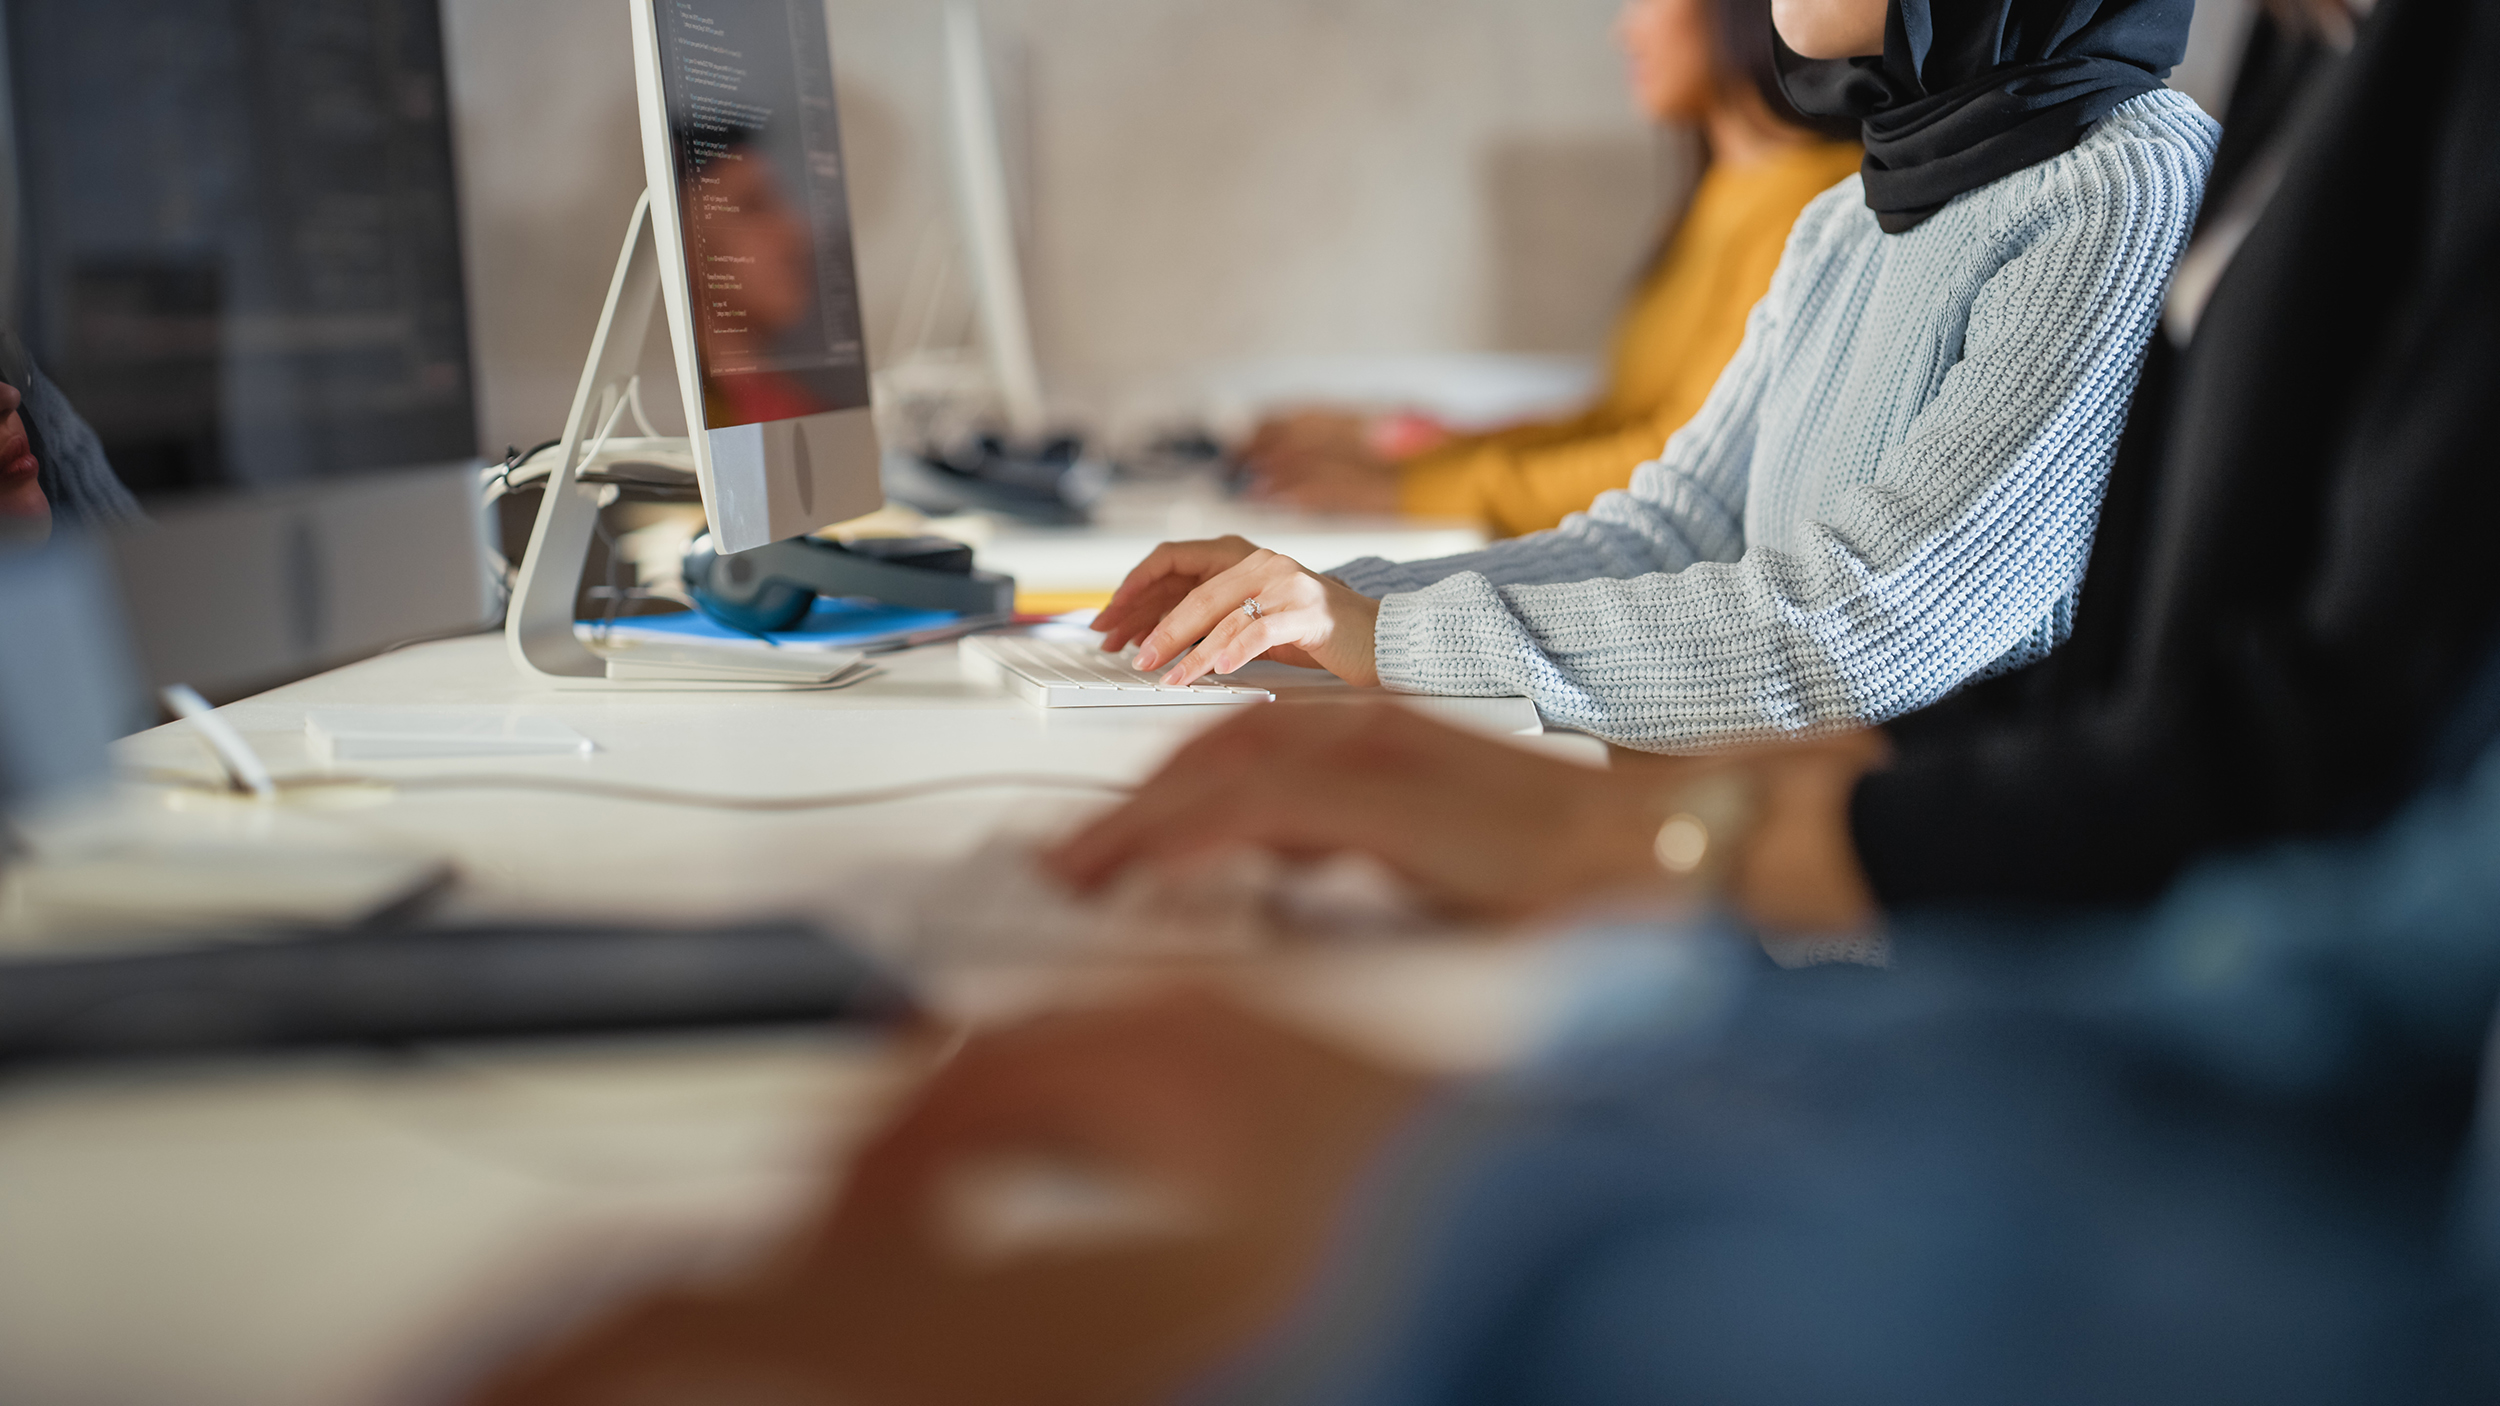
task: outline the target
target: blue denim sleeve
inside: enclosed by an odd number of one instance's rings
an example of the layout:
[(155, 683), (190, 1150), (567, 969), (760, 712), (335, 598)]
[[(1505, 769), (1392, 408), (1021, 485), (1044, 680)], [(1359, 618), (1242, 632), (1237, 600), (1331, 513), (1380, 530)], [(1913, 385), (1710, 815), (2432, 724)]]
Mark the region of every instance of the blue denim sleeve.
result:
[(1620, 1039), (1590, 1041), (1520, 1074), (1457, 1091), (1406, 1137), (1355, 1202), (1330, 1269), (1288, 1323), (1200, 1389), (1206, 1402), (1472, 1403), (2077, 1401), (2204, 1402), (2215, 1392), (2285, 1404), (2422, 1399), (2456, 1298), (2450, 1199), (2475, 1067), (2500, 987), (2500, 764), (2488, 760), (2467, 784), (2424, 799), (2379, 835), (2209, 865), (2146, 914), (2053, 924), (1929, 916), (1901, 924), (1896, 973), (1830, 970), (1758, 979), (1703, 1039), (1613, 1016)]

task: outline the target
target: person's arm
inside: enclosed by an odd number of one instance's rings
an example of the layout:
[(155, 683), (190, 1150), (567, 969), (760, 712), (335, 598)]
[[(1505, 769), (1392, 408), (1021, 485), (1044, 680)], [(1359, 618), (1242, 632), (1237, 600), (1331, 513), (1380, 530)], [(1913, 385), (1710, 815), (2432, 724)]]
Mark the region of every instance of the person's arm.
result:
[[(1742, 516), (1760, 405), (1781, 352), (1787, 283), (1775, 276), (1771, 291), (1749, 315), (1743, 342), (1701, 408), (1679, 432), (1644, 451), (1625, 491), (1597, 494), (1587, 512), (1570, 514), (1560, 527), (1496, 544), (1481, 551), (1407, 563), (1364, 557), (1324, 573), (1374, 598), (1414, 591), (1465, 573), (1504, 585), (1614, 578), (1677, 571), (1697, 561), (1734, 559), (1742, 548)], [(1798, 228), (1804, 240), (1815, 213), (1811, 209)]]
[(1606, 400), (1575, 420), (1515, 433), (1464, 439), (1408, 461), (1400, 473), (1400, 507), (1410, 515), (1470, 517), (1489, 522), (1505, 536), (1553, 530), (1606, 492), (1627, 488), (1638, 465), (1661, 456), (1663, 446), (1696, 415), (1743, 345), (1750, 314), (1772, 287), (1800, 216), (1817, 191), (1799, 187), (1791, 199), (1760, 202), (1742, 235), (1695, 239), (1692, 222), (1726, 223), (1689, 211), (1668, 252), (1651, 272), (1615, 333), (1613, 387)]
[(1689, 405), (1675, 403), (1627, 422), (1591, 423), (1572, 435), (1547, 435), (1528, 442), (1497, 440), (1451, 446), (1406, 465), (1400, 473), (1400, 510), (1418, 517), (1468, 517), (1486, 521), (1507, 537), (1555, 529), (1574, 513), (1587, 510), (1603, 493), (1627, 489), (1638, 466), (1656, 457), (1693, 413)]
[(1184, 865), (1234, 847), (1310, 856), (1362, 852), (1396, 872), (1425, 904), (1470, 921), (1512, 923), (1547, 918), (1601, 902), (1674, 900), (1680, 885), (1657, 859), (1656, 838), (1695, 780), (1725, 771), (1743, 774), (1754, 814), (1741, 836), (1716, 836), (1735, 856), (1724, 868), (1729, 900), (1762, 930), (1784, 934), (1860, 933), (1875, 920), (1871, 896), (1849, 850), (1846, 804), (1852, 782), (1886, 760), (1886, 742), (1871, 730), (1706, 759), (1625, 757), (1608, 770), (1592, 769), (1444, 725), (1393, 704), (1248, 709), (1184, 745), (1129, 801), (1066, 838), (1043, 857), (1052, 872), (1082, 891), (1098, 887), (1132, 868)]
[[(1180, 663), (1169, 682), (1186, 683), (1208, 671), (1225, 672), (1260, 656), (1322, 667), (1360, 685), (1376, 685), (1371, 627), (1384, 591), (1406, 590), (1460, 571), (1511, 581), (1567, 581), (1677, 570), (1710, 554), (1733, 557), (1741, 545), (1743, 501), (1759, 403), (1775, 357), (1780, 289), (1754, 309), (1744, 346), (1693, 422), (1666, 444), (1662, 460), (1640, 466), (1630, 492), (1606, 494), (1589, 514), (1574, 515), (1562, 529), (1435, 561), (1399, 565), (1372, 557), (1323, 574), (1239, 538), (1162, 544), (1130, 572), (1093, 624), (1108, 651), (1137, 643), (1140, 669)], [(1255, 619), (1241, 612), (1254, 599), (1263, 607)]]
[[(2059, 214), (1978, 290), (1960, 358), (1866, 485), (1847, 493), (1794, 551), (1756, 546), (1732, 564), (1701, 552), (1696, 566), (1629, 579), (1531, 585), (1471, 571), (1383, 601), (1374, 634), (1376, 672), (1386, 686), (1415, 692), (1531, 696), (1548, 718), (1631, 746), (1660, 750), (1753, 736), (1792, 735), (1891, 717), (1933, 701), (2024, 646), (2045, 652), (2063, 632), (2063, 611), (2085, 566), (2102, 486), (2169, 268), (2193, 216), (2202, 168), (2187, 151), (2148, 143), (2070, 170), (2068, 186), (2032, 208)], [(1590, 517), (1616, 519), (1641, 507), (1610, 494)]]

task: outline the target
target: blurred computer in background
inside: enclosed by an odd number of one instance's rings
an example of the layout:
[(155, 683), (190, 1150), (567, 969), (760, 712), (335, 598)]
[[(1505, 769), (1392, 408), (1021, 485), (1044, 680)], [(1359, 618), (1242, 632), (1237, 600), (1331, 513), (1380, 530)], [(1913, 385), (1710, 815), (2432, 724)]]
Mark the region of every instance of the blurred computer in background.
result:
[(16, 857), (15, 832), (7, 827), (7, 816), (31, 811), (104, 782), (109, 743), (144, 718), (145, 696), (129, 654), (116, 595), (104, 555), (90, 540), (68, 537), (44, 547), (0, 547), (0, 869)]
[(147, 508), (155, 526), (115, 544), (141, 654), (153, 679), (229, 693), (339, 662), (407, 638), (486, 623), (495, 609), (478, 501), (473, 387), (440, 15), (432, 0), (5, 0), (0, 200), (0, 300), (39, 363), (95, 428), (116, 470)]

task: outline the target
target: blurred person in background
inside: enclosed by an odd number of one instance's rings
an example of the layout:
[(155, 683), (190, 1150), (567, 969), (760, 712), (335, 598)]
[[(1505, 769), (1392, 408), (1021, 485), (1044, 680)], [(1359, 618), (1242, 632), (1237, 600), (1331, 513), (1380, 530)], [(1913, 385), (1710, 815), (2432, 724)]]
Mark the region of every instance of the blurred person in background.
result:
[(1698, 128), (1708, 163), (1685, 209), (1667, 232), (1614, 330), (1602, 396), (1574, 418), (1452, 438), (1418, 417), (1308, 411), (1271, 421), (1256, 432), (1242, 454), (1258, 495), (1306, 508), (1475, 519), (1506, 536), (1550, 529), (1609, 489), (1620, 489), (1697, 410), (1742, 341), (1747, 314), (1766, 292), (1796, 218), (1810, 200), (1857, 169), (1862, 156), (1855, 120), (1802, 115), (1782, 92), (1774, 60), (1770, 0), (1627, 0), (1616, 26), (1637, 106), (1654, 122)]
[(2184, 53), (2191, 7), (2176, 0), (1781, 0), (1787, 90), (1804, 110), (1859, 116), (1868, 141), (1862, 172), (1809, 204), (1739, 350), (1697, 414), (1632, 481), (1556, 529), (1431, 562), (1359, 560), (1322, 575), (1240, 539), (1164, 544), (1132, 572), (1095, 623), (1107, 649), (1138, 641), (1135, 664), (1180, 684), (1263, 657), (1326, 668), (1351, 682), (1422, 693), (1530, 697), (1549, 721), (1647, 751), (1688, 750), (1883, 721), (2045, 656), (2069, 635), (2103, 491), (2166, 280), (2196, 217), (2217, 128), (2162, 78)]
[(23, 397), (16, 387), (0, 381), (0, 541), (39, 541), (50, 533), (52, 516), (49, 500), (43, 489), (41, 460), (34, 454), (22, 411)]
[(13, 332), (0, 328), (0, 542), (42, 541), (56, 525), (100, 529), (134, 526), (143, 519), (138, 505), (115, 475), (94, 432), (36, 366)]

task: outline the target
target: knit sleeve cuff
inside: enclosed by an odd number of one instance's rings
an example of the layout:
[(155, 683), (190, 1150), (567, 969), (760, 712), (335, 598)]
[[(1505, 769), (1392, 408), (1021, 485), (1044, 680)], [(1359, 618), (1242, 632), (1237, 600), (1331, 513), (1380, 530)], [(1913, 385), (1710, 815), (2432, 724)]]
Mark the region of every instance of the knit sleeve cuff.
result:
[(1374, 643), (1374, 668), (1383, 686), (1394, 691), (1414, 692), (1414, 637), (1421, 613), (1416, 607), (1416, 597), (1410, 593), (1383, 597), (1375, 624)]
[(1414, 589), (1418, 583), (1410, 579), (1414, 574), (1408, 565), (1373, 556), (1358, 559), (1322, 572), (1361, 594), (1376, 599), (1382, 599), (1397, 591)]
[(1374, 666), (1383, 686), (1393, 691), (1465, 696), (1501, 696), (1515, 691), (1514, 683), (1483, 666), (1497, 651), (1471, 646), (1463, 621), (1492, 612), (1509, 619), (1498, 593), (1480, 574), (1461, 573), (1424, 590), (1392, 594), (1383, 598), (1374, 636)]

